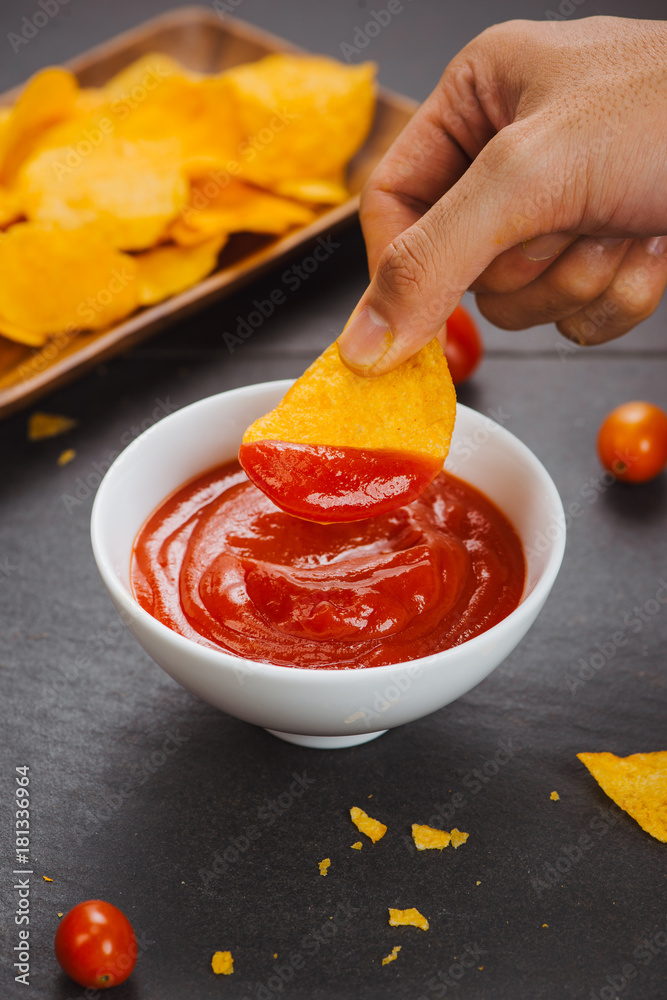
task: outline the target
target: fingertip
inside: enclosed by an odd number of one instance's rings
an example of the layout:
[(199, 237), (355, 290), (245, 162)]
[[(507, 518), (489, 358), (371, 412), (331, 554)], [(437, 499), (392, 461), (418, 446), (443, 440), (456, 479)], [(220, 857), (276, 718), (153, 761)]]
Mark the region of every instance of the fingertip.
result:
[(372, 307), (365, 305), (352, 316), (337, 341), (338, 351), (342, 362), (356, 374), (367, 375), (373, 374), (375, 369), (390, 350), (394, 339), (388, 324)]

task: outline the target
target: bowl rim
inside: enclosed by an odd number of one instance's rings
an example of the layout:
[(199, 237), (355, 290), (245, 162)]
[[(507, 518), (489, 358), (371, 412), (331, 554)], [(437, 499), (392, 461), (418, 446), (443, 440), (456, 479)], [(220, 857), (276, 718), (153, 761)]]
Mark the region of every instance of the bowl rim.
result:
[(232, 652), (199, 643), (170, 628), (146, 611), (120, 581), (111, 560), (107, 558), (104, 541), (104, 526), (101, 513), (106, 492), (136, 452), (143, 448), (156, 432), (164, 433), (164, 425), (181, 419), (184, 413), (209, 406), (213, 401), (223, 397), (227, 399), (273, 389), (284, 393), (296, 379), (281, 379), (237, 387), (199, 399), (168, 415), (136, 437), (117, 457), (106, 472), (98, 488), (91, 511), (90, 532), (94, 558), (100, 575), (116, 606), (122, 608), (120, 615), (126, 626), (134, 617), (185, 654), (205, 659), (210, 666), (256, 674), (261, 672), (272, 679), (288, 681), (296, 675), (313, 683), (322, 685), (340, 683), (332, 679), (343, 675), (353, 684), (352, 678), (368, 681), (369, 672), (374, 678), (390, 677), (399, 672), (416, 671), (436, 661), (442, 664), (456, 659), (490, 642), (514, 622), (526, 615), (536, 618), (556, 579), (563, 559), (567, 536), (565, 514), (560, 495), (552, 477), (540, 460), (521, 439), (484, 413), (457, 401), (457, 408), (484, 420), (486, 426), (492, 425), (494, 436), (507, 439), (542, 481), (555, 508), (554, 517), (560, 529), (554, 539), (548, 539), (551, 547), (544, 569), (530, 593), (522, 597), (517, 607), (498, 623), (458, 645), (418, 658), (373, 667), (336, 669), (290, 666), (241, 657)]

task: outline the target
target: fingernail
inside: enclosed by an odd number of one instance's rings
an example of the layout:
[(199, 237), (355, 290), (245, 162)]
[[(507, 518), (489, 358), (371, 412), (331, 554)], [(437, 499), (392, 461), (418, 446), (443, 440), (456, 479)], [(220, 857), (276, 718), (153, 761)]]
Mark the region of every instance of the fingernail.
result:
[(647, 253), (656, 257), (662, 256), (667, 250), (667, 236), (658, 236), (643, 240), (644, 247)]
[(555, 256), (567, 247), (576, 237), (569, 233), (559, 232), (536, 237), (532, 239), (525, 241), (521, 244), (524, 255), (530, 260), (537, 261), (548, 259)]
[(368, 370), (378, 363), (392, 345), (393, 337), (388, 325), (371, 307), (366, 306), (352, 320), (337, 340), (337, 344), (342, 361), (353, 370)]
[(624, 238), (598, 237), (598, 242), (606, 247), (616, 247), (625, 242)]

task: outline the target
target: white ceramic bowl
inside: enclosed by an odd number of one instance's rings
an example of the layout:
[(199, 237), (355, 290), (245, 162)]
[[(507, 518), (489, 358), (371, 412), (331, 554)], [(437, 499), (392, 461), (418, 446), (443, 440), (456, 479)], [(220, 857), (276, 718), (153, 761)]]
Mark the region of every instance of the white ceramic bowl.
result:
[(526, 633), (545, 602), (561, 564), (565, 542), (565, 517), (556, 487), (542, 464), (522, 442), (489, 418), (459, 404), (455, 431), (446, 468), (488, 495), (512, 522), (522, 541), (527, 559), (527, 580), (520, 605), (499, 624), (454, 648), (406, 663), (353, 670), (333, 671), (287, 667), (250, 661), (200, 645), (169, 629), (140, 607), (131, 592), (129, 573), (133, 541), (152, 510), (180, 485), (211, 468), (235, 458), (244, 431), (251, 422), (274, 407), (292, 382), (286, 380), (243, 387), (201, 400), (163, 419), (130, 444), (108, 471), (98, 491), (92, 513), (91, 530), (93, 550), (101, 576), (120, 615), (145, 650), (174, 679), (210, 704), (294, 743), (317, 747), (344, 747), (366, 742), (390, 728), (413, 721), (446, 705), (474, 687), (504, 660)]

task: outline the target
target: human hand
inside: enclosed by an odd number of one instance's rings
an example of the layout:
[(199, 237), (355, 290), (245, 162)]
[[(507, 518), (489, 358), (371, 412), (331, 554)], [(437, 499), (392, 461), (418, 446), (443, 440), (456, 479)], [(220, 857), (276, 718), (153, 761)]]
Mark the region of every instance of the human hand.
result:
[(667, 212), (667, 22), (596, 17), (569, 22), (512, 21), (488, 29), (462, 50), (369, 179), (362, 195), (360, 212), (372, 279), (338, 343), (342, 359), (357, 373), (375, 375), (391, 369), (438, 335), (444, 342), (446, 321), (467, 288), (474, 290), (481, 313), (501, 328), (514, 329), (555, 321), (562, 334), (580, 343), (597, 344), (621, 335), (655, 311), (667, 284)]

